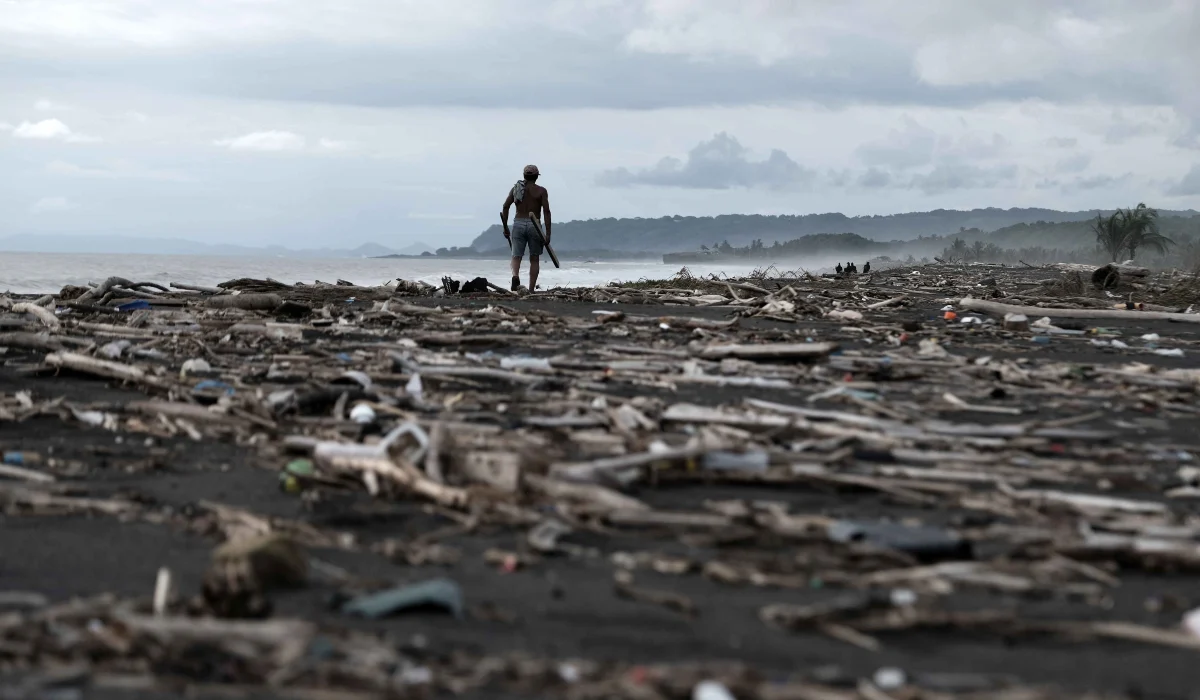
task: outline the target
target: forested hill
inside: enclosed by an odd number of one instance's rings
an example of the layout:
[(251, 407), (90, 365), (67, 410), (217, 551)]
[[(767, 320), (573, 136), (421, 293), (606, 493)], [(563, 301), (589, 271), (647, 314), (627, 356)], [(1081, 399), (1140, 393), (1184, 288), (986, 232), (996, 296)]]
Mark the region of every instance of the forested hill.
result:
[[(1045, 222), (1036, 222), (1032, 224), (1018, 224), (991, 232), (967, 231), (956, 236), (968, 243), (978, 240), (1011, 249), (1040, 246), (1044, 247), (1066, 249), (1090, 248), (1095, 245), (1096, 237), (1089, 220), (1053, 223)], [(1200, 215), (1190, 212), (1169, 212), (1160, 210), (1158, 225), (1161, 234), (1177, 242), (1200, 238)]]
[[(797, 216), (727, 215), (715, 217), (693, 217), (675, 216), (652, 219), (601, 219), (570, 221), (554, 224), (553, 238), (556, 251), (577, 251), (600, 250), (632, 252), (665, 252), (692, 251), (726, 241), (733, 246), (745, 246), (758, 239), (768, 245), (776, 241), (786, 241), (817, 233), (854, 233), (873, 240), (911, 240), (922, 236), (954, 234), (964, 229), (991, 231), (1023, 223), (1027, 224), (1084, 221), (1095, 216), (1097, 211), (1067, 212), (1036, 208), (1010, 209), (987, 208), (967, 211), (940, 210), (879, 216), (850, 217), (839, 213), (815, 214)], [(506, 247), (499, 225), (494, 225), (477, 237), (470, 246), (479, 252), (496, 251)], [(1161, 215), (1181, 214), (1191, 216), (1197, 212), (1171, 212), (1161, 209)]]

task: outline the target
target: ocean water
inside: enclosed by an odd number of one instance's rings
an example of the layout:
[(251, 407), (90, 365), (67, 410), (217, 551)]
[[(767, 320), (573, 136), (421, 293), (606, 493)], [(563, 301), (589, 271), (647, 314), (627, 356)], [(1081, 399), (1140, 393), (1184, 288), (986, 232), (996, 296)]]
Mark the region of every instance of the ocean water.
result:
[[(306, 259), (259, 257), (228, 257), (156, 255), (21, 253), (0, 252), (0, 291), (25, 294), (58, 292), (65, 285), (81, 285), (114, 276), (166, 285), (172, 282), (210, 286), (236, 278), (269, 278), (287, 283), (335, 282), (342, 279), (361, 285), (380, 285), (397, 278), (426, 282), (440, 287), (443, 275), (464, 281), (481, 275), (495, 284), (507, 287), (510, 276), (508, 260), (486, 260), (416, 258), (410, 259)], [(669, 278), (679, 271), (680, 266), (651, 261), (625, 261), (587, 262), (563, 259), (561, 269), (555, 269), (547, 257), (543, 259), (538, 284), (543, 288), (566, 286), (596, 286), (611, 282)], [(757, 265), (719, 264), (688, 265), (694, 275), (724, 273), (731, 276), (744, 275), (754, 270)], [(522, 267), (522, 284), (527, 282), (527, 261)]]

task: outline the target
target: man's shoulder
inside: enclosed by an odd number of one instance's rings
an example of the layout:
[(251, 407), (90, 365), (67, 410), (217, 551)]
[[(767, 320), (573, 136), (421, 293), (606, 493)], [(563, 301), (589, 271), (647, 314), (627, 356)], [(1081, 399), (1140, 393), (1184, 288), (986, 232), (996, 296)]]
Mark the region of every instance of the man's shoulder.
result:
[(539, 194), (545, 194), (549, 191), (543, 186), (534, 184), (535, 189), (536, 187), (536, 192)]

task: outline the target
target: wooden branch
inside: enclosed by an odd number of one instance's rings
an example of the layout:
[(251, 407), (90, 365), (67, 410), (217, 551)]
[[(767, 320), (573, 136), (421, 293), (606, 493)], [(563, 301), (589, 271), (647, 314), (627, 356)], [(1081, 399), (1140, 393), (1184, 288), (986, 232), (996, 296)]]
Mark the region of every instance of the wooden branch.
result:
[(1107, 309), (1063, 309), (1018, 305), (1012, 305), (969, 298), (961, 299), (959, 306), (964, 309), (978, 311), (1000, 316), (1010, 313), (1053, 318), (1071, 318), (1158, 321), (1162, 320), (1200, 324), (1200, 313), (1195, 314)]
[(490, 282), (487, 282), (487, 287), (492, 290), (501, 293), (513, 296), (519, 296), (517, 292), (501, 287)]
[(585, 502), (605, 511), (620, 511), (629, 512), (640, 510), (649, 510), (649, 506), (638, 500), (597, 484), (577, 483), (529, 474), (525, 476), (525, 483), (531, 488), (553, 499)]
[(760, 287), (746, 283), (735, 282), (729, 281), (725, 281), (726, 286), (730, 286), (736, 288), (761, 294), (768, 295), (772, 293)]
[(659, 461), (677, 461), (696, 457), (708, 451), (704, 446), (693, 446), (656, 451), (641, 452), (597, 459), (589, 462), (570, 464), (560, 464), (552, 466), (550, 471), (553, 476), (574, 480), (588, 481), (597, 473), (614, 471), (643, 466)]
[(0, 333), (0, 347), (13, 347), (42, 350), (52, 352), (64, 349), (60, 339), (47, 335), (27, 332), (11, 332), (9, 333)]
[(727, 321), (717, 321), (699, 318), (670, 316), (663, 316), (656, 319), (650, 319), (661, 323), (665, 323), (671, 326), (693, 329), (721, 330), (730, 329), (738, 325), (738, 318)]
[(904, 294), (893, 298), (871, 304), (865, 307), (867, 310), (874, 310), (900, 304), (908, 298)]
[(117, 362), (102, 360), (80, 354), (68, 352), (57, 352), (46, 356), (45, 361), (47, 365), (102, 377), (139, 384), (146, 385), (161, 389), (170, 388), (167, 384), (159, 379), (148, 375), (141, 368)]
[(738, 344), (728, 344), (709, 346), (700, 350), (698, 354), (701, 358), (710, 359), (735, 358), (755, 360), (770, 359), (812, 359), (826, 356), (838, 348), (834, 343), (815, 342), (811, 343)]
[(209, 294), (224, 294), (226, 290), (214, 287), (208, 287), (204, 286), (175, 283), (169, 284), (172, 288)]
[(59, 330), (61, 324), (59, 320), (52, 311), (32, 303), (24, 302), (13, 304), (11, 309), (13, 313), (27, 313), (35, 317), (45, 326), (53, 331)]
[(270, 311), (275, 309), (283, 303), (282, 297), (276, 294), (264, 293), (253, 293), (249, 294), (227, 295), (206, 298), (205, 305), (210, 308)]
[(78, 302), (72, 301), (63, 303), (63, 306), (74, 310), (92, 313), (117, 314), (118, 310), (105, 306), (84, 302)]
[(499, 380), (517, 384), (536, 384), (544, 381), (544, 377), (527, 375), (503, 370), (484, 367), (468, 367), (440, 366), (435, 365), (421, 368), (420, 372), (423, 378), (429, 379), (446, 378), (478, 378)]
[(104, 282), (89, 290), (80, 296), (77, 301), (83, 303), (88, 303), (106, 296), (115, 288), (123, 288), (135, 290), (142, 287), (146, 287), (158, 289), (164, 292), (170, 291), (165, 287), (156, 283), (148, 282), (136, 283), (123, 278), (114, 276), (107, 278)]
[(316, 632), (315, 624), (305, 621), (281, 619), (258, 621), (240, 621), (161, 616), (119, 615), (119, 622), (132, 631), (154, 638), (167, 645), (174, 643), (202, 643), (219, 645), (250, 659), (264, 652), (272, 652), (277, 664), (288, 664), (304, 654), (309, 642)]

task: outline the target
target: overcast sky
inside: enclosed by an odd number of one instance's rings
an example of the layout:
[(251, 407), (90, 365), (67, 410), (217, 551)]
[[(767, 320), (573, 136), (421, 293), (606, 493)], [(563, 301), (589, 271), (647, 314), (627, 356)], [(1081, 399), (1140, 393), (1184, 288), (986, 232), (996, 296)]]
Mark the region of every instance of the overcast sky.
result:
[(1200, 1), (1173, 0), (432, 0), (0, 0), (0, 234), (63, 232), (178, 237), (250, 244), (352, 247), (360, 243), (460, 245), (497, 220), (502, 199), (527, 162), (539, 165), (557, 220), (678, 214), (843, 212), (877, 214), (945, 208), (1043, 206), (1061, 209), (1126, 206), (1142, 201), (1164, 208), (1200, 207)]

